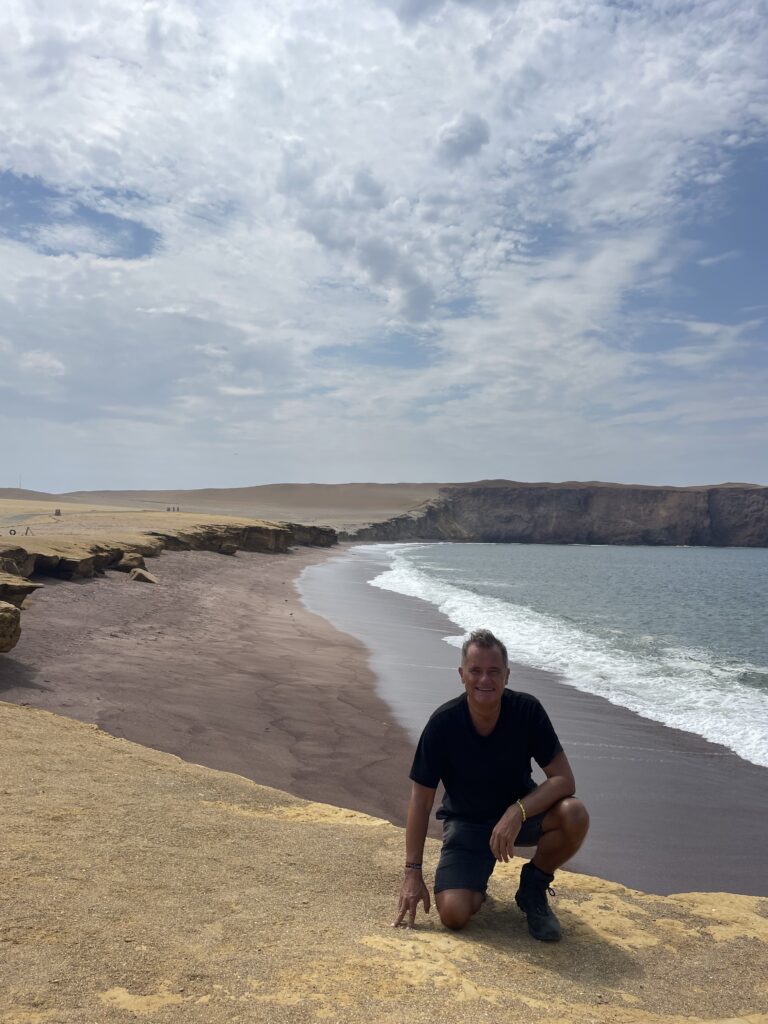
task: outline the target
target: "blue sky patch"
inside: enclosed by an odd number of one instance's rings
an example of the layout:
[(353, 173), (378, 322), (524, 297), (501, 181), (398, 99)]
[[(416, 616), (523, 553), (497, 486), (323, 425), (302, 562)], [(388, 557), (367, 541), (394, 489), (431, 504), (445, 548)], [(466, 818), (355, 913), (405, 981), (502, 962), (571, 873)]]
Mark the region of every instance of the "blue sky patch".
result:
[(7, 237), (31, 246), (39, 252), (50, 256), (91, 254), (107, 258), (140, 259), (153, 253), (161, 240), (159, 233), (134, 220), (98, 210), (80, 201), (73, 195), (50, 188), (38, 178), (17, 175), (9, 171), (0, 172), (0, 232)]
[(316, 353), (319, 358), (357, 366), (374, 366), (404, 369), (420, 369), (433, 364), (438, 351), (432, 342), (412, 333), (395, 331), (383, 337), (371, 340), (363, 346), (333, 345), (323, 346), (317, 349)]

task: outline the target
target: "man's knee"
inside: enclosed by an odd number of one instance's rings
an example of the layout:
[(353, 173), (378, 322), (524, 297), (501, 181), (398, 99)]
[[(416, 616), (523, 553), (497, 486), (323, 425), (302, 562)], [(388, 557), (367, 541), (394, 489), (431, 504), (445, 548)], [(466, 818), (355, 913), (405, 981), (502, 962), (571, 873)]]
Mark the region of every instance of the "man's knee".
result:
[(587, 833), (589, 826), (589, 813), (581, 800), (575, 797), (569, 797), (562, 800), (558, 806), (560, 822), (560, 828), (570, 837), (581, 840)]
[(436, 904), (442, 924), (452, 930), (462, 930), (482, 903), (482, 895), (466, 890), (445, 890), (436, 895)]

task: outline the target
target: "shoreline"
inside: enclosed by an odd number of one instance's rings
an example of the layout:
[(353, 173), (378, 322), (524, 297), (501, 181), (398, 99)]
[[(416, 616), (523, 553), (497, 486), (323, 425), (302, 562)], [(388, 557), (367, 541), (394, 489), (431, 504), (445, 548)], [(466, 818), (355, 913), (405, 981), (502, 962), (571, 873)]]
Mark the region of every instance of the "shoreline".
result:
[[(768, 896), (762, 851), (768, 846), (768, 823), (759, 813), (768, 781), (768, 769), (747, 762), (728, 749), (690, 733), (668, 727), (574, 687), (552, 673), (513, 663), (510, 685), (538, 696), (551, 716), (577, 777), (578, 792), (590, 810), (592, 825), (584, 847), (565, 867), (615, 881), (647, 892), (722, 891)], [(377, 693), (391, 705), (397, 720), (414, 741), (433, 709), (459, 693), (458, 652), (441, 638), (464, 633), (462, 629), (426, 601), (370, 586), (367, 581), (382, 570), (373, 553), (347, 551), (347, 558), (336, 558), (302, 572), (300, 584), (304, 600), (341, 630), (361, 639), (371, 651), (370, 663), (377, 676)]]

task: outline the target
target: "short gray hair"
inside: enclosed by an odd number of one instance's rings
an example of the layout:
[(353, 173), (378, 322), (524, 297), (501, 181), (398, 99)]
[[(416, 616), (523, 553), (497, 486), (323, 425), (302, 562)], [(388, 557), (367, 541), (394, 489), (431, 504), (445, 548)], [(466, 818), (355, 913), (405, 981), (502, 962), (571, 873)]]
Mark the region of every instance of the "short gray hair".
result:
[(503, 642), (499, 639), (488, 629), (477, 629), (470, 633), (462, 645), (462, 665), (466, 660), (470, 646), (476, 646), (480, 648), (487, 649), (498, 648), (501, 652), (505, 668), (508, 668), (508, 656), (506, 647)]

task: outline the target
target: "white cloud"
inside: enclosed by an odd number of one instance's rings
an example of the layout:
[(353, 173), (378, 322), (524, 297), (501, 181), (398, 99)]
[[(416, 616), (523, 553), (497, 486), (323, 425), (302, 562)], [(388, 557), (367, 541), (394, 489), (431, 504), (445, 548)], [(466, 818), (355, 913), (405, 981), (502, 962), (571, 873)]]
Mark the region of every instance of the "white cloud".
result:
[(706, 267), (715, 266), (719, 264), (736, 258), (741, 254), (739, 250), (731, 250), (709, 257), (702, 258), (697, 261), (698, 265)]
[(237, 397), (252, 397), (259, 396), (264, 394), (264, 389), (259, 387), (227, 385), (222, 385), (217, 390), (222, 394)]
[(109, 256), (115, 252), (116, 241), (113, 237), (85, 225), (72, 225), (59, 223), (42, 226), (34, 233), (34, 240), (37, 247), (44, 250), (48, 250), (55, 254), (77, 254), (86, 253), (94, 255)]
[(63, 362), (56, 356), (49, 352), (38, 350), (33, 350), (20, 355), (18, 359), (19, 366), (23, 372), (46, 377), (58, 377), (66, 374), (66, 368)]
[[(721, 323), (717, 341), (695, 335), (696, 309), (674, 323), (664, 308), (673, 271), (692, 254), (680, 227), (692, 210), (703, 217), (745, 144), (765, 138), (768, 115), (763, 68), (767, 29), (756, 8), (713, 0), (693, 18), (689, 4), (610, 5), (581, 0), (521, 0), (513, 4), (405, 0), (395, 3), (289, 0), (281, 5), (183, 0), (138, 6), (126, 0), (65, 0), (42, 11), (27, 0), (11, 0), (0, 17), (0, 170), (39, 177), (57, 196), (28, 237), (40, 247), (81, 257), (48, 257), (17, 241), (0, 240), (0, 311), (7, 336), (34, 361), (4, 373), (3, 407), (25, 409), (30, 380), (47, 378), (57, 401), (36, 406), (52, 432), (66, 421), (97, 423), (100, 441), (141, 420), (154, 450), (184, 450), (176, 465), (195, 482), (245, 470), (218, 456), (242, 429), (251, 437), (262, 478), (367, 476), (573, 475), (567, 459), (594, 458), (589, 476), (606, 476), (620, 465), (619, 444), (645, 454), (639, 416), (676, 417), (687, 406), (694, 373), (711, 409), (749, 408), (765, 367), (743, 377), (722, 375), (723, 364), (747, 357), (761, 324), (732, 335)], [(96, 230), (62, 223), (80, 202), (159, 231), (162, 245), (145, 261), (105, 260), (114, 243)], [(658, 355), (644, 351), (640, 339), (653, 320), (668, 332)], [(698, 264), (712, 266), (733, 256), (725, 244)], [(259, 418), (243, 420), (244, 399), (259, 397)], [(602, 426), (626, 416), (609, 441)], [(121, 407), (104, 404), (119, 387)]]
[(438, 144), (437, 148), (439, 156), (449, 164), (458, 163), (466, 158), (479, 152), (490, 140), (490, 132), (488, 124), (480, 115), (463, 111), (451, 122), (442, 126), (438, 134)]

